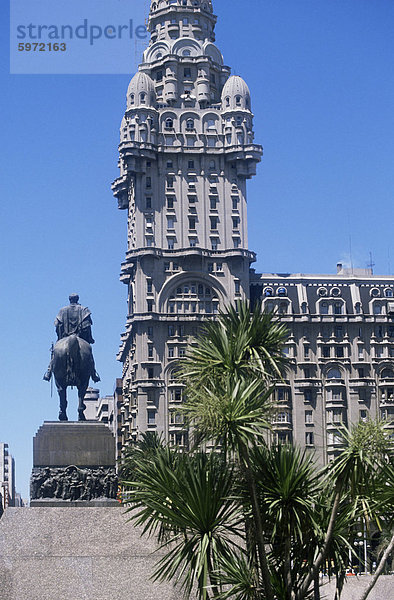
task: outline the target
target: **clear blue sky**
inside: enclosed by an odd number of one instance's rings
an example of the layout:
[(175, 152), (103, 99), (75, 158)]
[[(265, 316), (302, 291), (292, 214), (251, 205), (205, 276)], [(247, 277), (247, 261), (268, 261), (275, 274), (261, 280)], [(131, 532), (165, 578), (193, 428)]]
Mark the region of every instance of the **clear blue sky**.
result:
[[(258, 253), (258, 271), (334, 273), (337, 261), (349, 261), (350, 236), (354, 266), (365, 266), (372, 251), (376, 274), (394, 273), (393, 216), (394, 176), (394, 1), (385, 0), (213, 0), (218, 17), (217, 42), (228, 65), (249, 83), (255, 116), (256, 141), (263, 144), (265, 154), (257, 176), (249, 185), (249, 246)], [(53, 321), (59, 307), (67, 303), (68, 293), (76, 291), (93, 312), (96, 364), (102, 379), (100, 393), (109, 395), (122, 370), (115, 357), (126, 314), (126, 288), (117, 280), (126, 245), (126, 212), (118, 211), (109, 184), (117, 175), (118, 128), (125, 106), (125, 94), (130, 76), (110, 75), (8, 75), (8, 15), (2, 2), (1, 69), (1, 208), (0, 221), (1, 273), (0, 440), (8, 442), (16, 461), (18, 489), (26, 496), (31, 465), (32, 437), (43, 421), (57, 419), (58, 405), (56, 394), (50, 397), (50, 385), (41, 379), (48, 362), (50, 343), (55, 339)], [(77, 415), (74, 391), (69, 416)]]

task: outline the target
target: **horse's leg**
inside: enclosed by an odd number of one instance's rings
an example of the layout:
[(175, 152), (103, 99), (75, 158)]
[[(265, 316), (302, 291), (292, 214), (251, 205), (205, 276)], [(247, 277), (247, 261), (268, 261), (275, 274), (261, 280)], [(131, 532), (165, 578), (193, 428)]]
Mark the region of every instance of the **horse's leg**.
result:
[(59, 420), (62, 421), (68, 421), (66, 410), (67, 408), (66, 392), (66, 388), (62, 389), (58, 389), (60, 404)]
[(86, 408), (86, 406), (84, 402), (84, 399), (88, 385), (88, 382), (87, 384), (82, 386), (78, 388), (78, 397), (79, 401), (78, 410), (78, 420), (81, 421), (85, 421), (86, 419), (85, 414), (84, 416), (84, 411)]

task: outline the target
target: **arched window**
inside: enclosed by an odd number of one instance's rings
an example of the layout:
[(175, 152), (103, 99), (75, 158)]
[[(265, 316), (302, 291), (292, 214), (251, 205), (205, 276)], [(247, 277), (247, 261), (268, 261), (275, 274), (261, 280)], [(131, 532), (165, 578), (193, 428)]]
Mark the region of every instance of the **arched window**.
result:
[(331, 291), (331, 295), (335, 297), (339, 297), (341, 294), (341, 292), (339, 288), (337, 287), (333, 287)]
[(187, 56), (191, 56), (191, 51), (188, 49), (184, 49), (182, 53), (182, 55), (186, 57)]
[(306, 314), (307, 312), (307, 303), (305, 302), (304, 301), (301, 305), (301, 310), (302, 314)]
[(321, 302), (320, 305), (320, 314), (327, 315), (329, 312), (329, 306), (327, 302)]
[(371, 293), (372, 298), (373, 297), (379, 297), (380, 295), (380, 290), (377, 288), (373, 288), (370, 293)]
[(288, 310), (288, 306), (287, 302), (280, 302), (279, 307), (279, 313), (282, 314), (287, 314)]
[(250, 101), (248, 97), (246, 100), (246, 108), (249, 109), (250, 107)]
[(229, 107), (230, 105), (230, 97), (226, 97), (225, 99), (225, 103), (226, 107)]
[(287, 292), (285, 288), (283, 287), (279, 287), (281, 288), (278, 288), (277, 292), (278, 296), (287, 296)]
[(327, 379), (341, 379), (341, 374), (339, 369), (337, 368), (331, 368), (327, 373)]
[(388, 368), (382, 370), (381, 375), (380, 374), (381, 379), (394, 379), (394, 372), (392, 369)]
[(393, 289), (391, 288), (387, 288), (385, 291), (385, 296), (391, 298), (393, 297)]
[(241, 96), (239, 95), (237, 95), (235, 99), (236, 101), (236, 106), (241, 106)]
[(143, 91), (140, 95), (140, 100), (141, 104), (145, 104), (146, 102), (146, 93), (144, 92)]
[(193, 130), (194, 128), (194, 119), (190, 118), (186, 120), (186, 129), (189, 130)]
[(335, 302), (334, 305), (334, 314), (337, 315), (343, 314), (343, 303), (341, 302)]
[(361, 303), (359, 302), (358, 301), (355, 305), (355, 310), (356, 314), (360, 314), (361, 312)]
[(136, 95), (132, 94), (130, 96), (130, 104), (133, 105), (134, 105), (135, 101), (135, 96)]
[(172, 118), (167, 118), (165, 121), (165, 128), (168, 129), (172, 129), (174, 124)]
[(160, 52), (159, 51), (156, 55), (156, 60), (160, 60), (162, 58), (163, 54)]
[(264, 289), (264, 294), (267, 298), (269, 296), (273, 296), (273, 289), (270, 287), (268, 287)]
[(318, 295), (321, 297), (323, 297), (327, 295), (327, 288), (323, 287), (320, 287), (318, 291)]

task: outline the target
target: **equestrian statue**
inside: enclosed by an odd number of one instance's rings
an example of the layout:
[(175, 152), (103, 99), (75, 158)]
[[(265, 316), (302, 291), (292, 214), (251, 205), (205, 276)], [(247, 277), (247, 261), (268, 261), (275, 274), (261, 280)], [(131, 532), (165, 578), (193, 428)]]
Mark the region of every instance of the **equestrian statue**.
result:
[(59, 394), (60, 404), (59, 421), (67, 421), (67, 404), (66, 391), (68, 386), (76, 386), (78, 390), (78, 421), (86, 420), (84, 413), (86, 407), (84, 400), (90, 377), (95, 383), (101, 380), (96, 371), (91, 346), (94, 342), (91, 329), (92, 324), (91, 313), (89, 309), (80, 305), (78, 294), (71, 294), (69, 298), (70, 304), (60, 309), (55, 321), (55, 327), (58, 339), (52, 350), (51, 361), (43, 379), (49, 382), (53, 373), (55, 382)]

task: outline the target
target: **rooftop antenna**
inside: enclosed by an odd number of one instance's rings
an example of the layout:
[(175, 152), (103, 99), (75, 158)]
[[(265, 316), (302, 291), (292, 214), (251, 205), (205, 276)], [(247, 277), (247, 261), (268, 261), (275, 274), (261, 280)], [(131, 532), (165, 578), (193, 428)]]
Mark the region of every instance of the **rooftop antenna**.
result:
[(373, 268), (375, 265), (375, 263), (373, 261), (372, 253), (370, 250), (369, 254), (370, 258), (370, 262), (367, 265), (367, 267), (371, 269), (372, 275), (373, 273)]
[(352, 254), (352, 238), (350, 233), (349, 236), (349, 243), (350, 261), (351, 271), (353, 275), (354, 269)]

